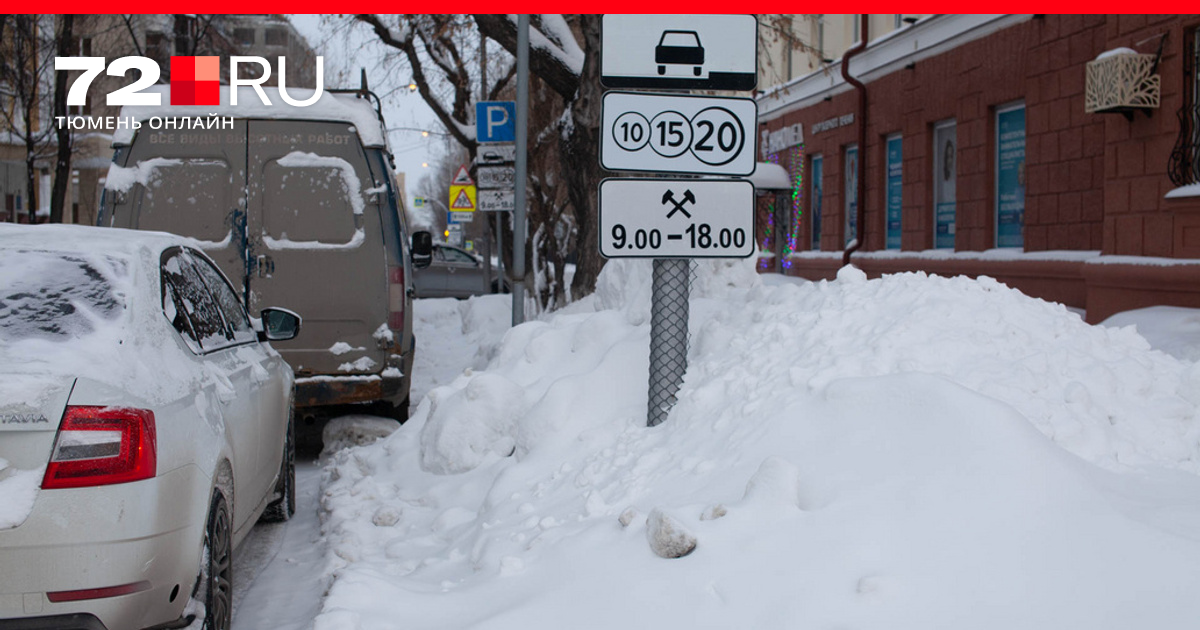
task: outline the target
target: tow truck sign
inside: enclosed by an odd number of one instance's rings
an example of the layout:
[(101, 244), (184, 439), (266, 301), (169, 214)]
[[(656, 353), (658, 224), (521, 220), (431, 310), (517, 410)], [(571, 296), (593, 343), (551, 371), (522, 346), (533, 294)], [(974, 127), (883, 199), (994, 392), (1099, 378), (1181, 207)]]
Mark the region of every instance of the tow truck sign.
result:
[(599, 191), (600, 254), (606, 258), (745, 258), (754, 254), (754, 187), (748, 180), (610, 178), (602, 181)]

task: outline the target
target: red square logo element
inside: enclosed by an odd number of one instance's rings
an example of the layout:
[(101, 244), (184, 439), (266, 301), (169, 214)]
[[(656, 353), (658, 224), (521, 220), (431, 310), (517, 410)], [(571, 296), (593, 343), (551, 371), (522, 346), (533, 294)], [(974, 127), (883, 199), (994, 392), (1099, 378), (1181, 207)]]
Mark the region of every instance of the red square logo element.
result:
[(220, 104), (220, 81), (219, 56), (171, 56), (171, 105), (215, 106)]

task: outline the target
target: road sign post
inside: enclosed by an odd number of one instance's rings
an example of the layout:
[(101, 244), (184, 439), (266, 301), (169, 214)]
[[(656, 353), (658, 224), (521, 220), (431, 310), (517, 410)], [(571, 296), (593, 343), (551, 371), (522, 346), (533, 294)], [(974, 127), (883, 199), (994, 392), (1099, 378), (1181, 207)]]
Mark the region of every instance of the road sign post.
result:
[[(607, 258), (646, 257), (655, 259), (652, 289), (648, 427), (662, 423), (675, 403), (687, 365), (688, 301), (690, 290), (690, 258), (747, 257), (754, 253), (754, 189), (748, 181), (727, 179), (605, 179), (600, 185), (598, 210), (600, 253)], [(608, 92), (602, 100), (600, 163), (608, 170), (736, 176), (752, 175), (755, 165), (753, 146), (758, 107), (752, 99)], [(752, 90), (757, 82), (757, 19), (751, 15), (606, 15), (602, 17), (601, 83), (609, 88)]]

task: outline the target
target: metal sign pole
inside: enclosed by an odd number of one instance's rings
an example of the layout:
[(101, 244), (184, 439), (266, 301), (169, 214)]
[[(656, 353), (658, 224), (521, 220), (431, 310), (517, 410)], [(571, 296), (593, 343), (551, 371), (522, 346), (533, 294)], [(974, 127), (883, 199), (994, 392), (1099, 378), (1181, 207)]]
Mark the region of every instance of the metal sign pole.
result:
[(513, 259), (513, 301), (512, 322), (514, 326), (524, 322), (524, 298), (526, 230), (526, 206), (528, 107), (529, 15), (521, 13), (518, 17), (516, 122), (515, 191)]
[[(687, 366), (691, 258), (744, 258), (754, 254), (754, 190), (749, 181), (729, 179), (612, 179), (600, 183), (598, 213), (601, 255), (607, 258), (653, 258), (648, 411), (647, 425), (653, 427), (665, 421), (677, 400)], [(608, 92), (602, 98), (600, 164), (605, 170), (702, 175), (746, 176), (754, 172), (754, 133), (757, 123), (757, 104), (753, 99), (698, 96)], [(602, 25), (602, 85), (611, 88), (645, 88), (661, 90), (753, 90), (757, 79), (757, 19), (752, 15), (604, 15)]]
[(653, 259), (651, 320), (648, 417), (647, 426), (653, 427), (665, 421), (671, 408), (675, 405), (687, 366), (690, 283), (690, 259)]

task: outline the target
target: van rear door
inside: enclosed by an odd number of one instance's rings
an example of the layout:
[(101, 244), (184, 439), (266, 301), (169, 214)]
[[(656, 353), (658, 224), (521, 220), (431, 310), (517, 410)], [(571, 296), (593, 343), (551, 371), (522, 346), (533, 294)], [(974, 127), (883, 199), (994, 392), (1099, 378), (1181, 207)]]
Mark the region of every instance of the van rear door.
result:
[(106, 183), (106, 205), (112, 210), (104, 215), (104, 222), (111, 227), (165, 231), (189, 236), (201, 241), (201, 248), (213, 259), (236, 286), (244, 288), (246, 275), (245, 254), (246, 219), (244, 193), (246, 181), (245, 121), (236, 120), (232, 130), (152, 130), (144, 125), (132, 146), (123, 150)]
[(386, 363), (386, 352), (375, 334), (388, 323), (388, 276), (378, 204), (384, 182), (375, 182), (355, 128), (347, 123), (275, 120), (252, 120), (247, 123), (249, 183), (247, 187), (249, 302), (251, 312), (273, 305), (285, 306), (303, 315), (302, 333), (293, 340), (272, 344), (301, 376), (316, 374), (378, 374)]

